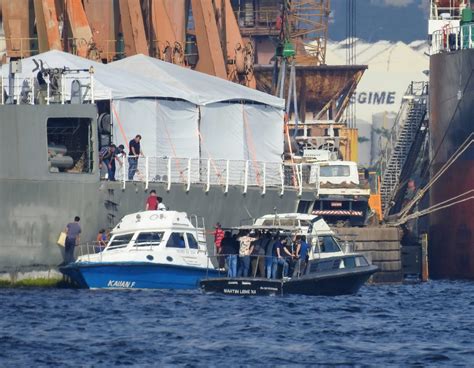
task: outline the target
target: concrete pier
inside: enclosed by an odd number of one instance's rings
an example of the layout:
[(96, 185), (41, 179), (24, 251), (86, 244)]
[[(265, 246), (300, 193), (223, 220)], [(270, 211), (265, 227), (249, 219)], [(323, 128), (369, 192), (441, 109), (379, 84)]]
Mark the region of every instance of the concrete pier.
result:
[(355, 228), (336, 228), (332, 229), (339, 235), (339, 237), (350, 244), (353, 242), (353, 251), (362, 253), (375, 265), (381, 270), (371, 277), (371, 282), (376, 283), (399, 283), (403, 282), (403, 275), (401, 257), (401, 235), (398, 228), (390, 227), (377, 227)]

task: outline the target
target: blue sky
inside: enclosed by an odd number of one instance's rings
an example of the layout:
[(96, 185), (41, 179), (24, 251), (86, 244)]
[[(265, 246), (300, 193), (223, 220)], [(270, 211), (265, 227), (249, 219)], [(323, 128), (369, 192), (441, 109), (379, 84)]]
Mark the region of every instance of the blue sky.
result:
[[(380, 40), (402, 41), (408, 43), (414, 40), (427, 39), (427, 20), (429, 5), (429, 1), (425, 0), (352, 0), (356, 5), (356, 37), (372, 42)], [(331, 22), (329, 26), (329, 39), (338, 41), (346, 38), (346, 0), (332, 0), (331, 5), (332, 11)]]

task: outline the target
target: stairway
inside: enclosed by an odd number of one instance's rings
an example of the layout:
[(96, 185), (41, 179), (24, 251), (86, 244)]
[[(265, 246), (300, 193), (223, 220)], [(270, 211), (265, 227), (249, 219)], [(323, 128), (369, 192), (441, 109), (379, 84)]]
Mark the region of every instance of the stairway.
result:
[(400, 175), (403, 170), (408, 156), (427, 113), (427, 98), (428, 82), (412, 82), (409, 86), (404, 96), (400, 109), (384, 150), (383, 150), (379, 165), (380, 171), (382, 177), (381, 186), (382, 208), (385, 216), (388, 214), (399, 183)]

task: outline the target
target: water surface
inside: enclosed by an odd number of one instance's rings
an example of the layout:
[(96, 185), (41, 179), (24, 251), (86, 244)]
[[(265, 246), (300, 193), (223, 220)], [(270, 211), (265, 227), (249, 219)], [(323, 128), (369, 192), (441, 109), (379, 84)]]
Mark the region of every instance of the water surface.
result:
[(104, 367), (117, 365), (142, 366), (184, 365), (189, 366), (246, 366), (309, 365), (378, 366), (382, 365), (409, 366), (474, 366), (474, 282), (432, 282), (424, 284), (391, 286), (364, 286), (356, 296), (326, 297), (292, 296), (280, 297), (251, 297), (204, 295), (197, 291), (176, 291), (160, 290), (152, 291), (41, 289), (0, 289), (0, 367), (52, 366), (59, 367)]

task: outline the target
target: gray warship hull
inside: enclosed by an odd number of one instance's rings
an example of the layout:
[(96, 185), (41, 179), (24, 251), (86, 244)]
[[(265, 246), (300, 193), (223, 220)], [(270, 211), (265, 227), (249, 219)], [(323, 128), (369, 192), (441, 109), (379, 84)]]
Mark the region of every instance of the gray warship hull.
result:
[[(90, 140), (95, 143), (99, 139), (96, 125), (97, 109), (95, 105), (0, 105), (0, 219), (0, 272), (37, 267), (49, 267), (58, 265), (62, 260), (62, 248), (56, 244), (59, 234), (76, 215), (80, 216), (83, 230), (81, 242), (94, 241), (99, 228), (114, 226), (125, 214), (143, 209), (148, 193), (143, 182), (127, 182), (124, 189), (122, 182), (110, 182), (101, 180), (97, 167), (89, 173), (51, 173), (48, 169), (47, 159), (48, 153), (46, 124), (49, 118), (78, 117), (90, 119), (92, 125)], [(243, 220), (275, 212), (295, 212), (301, 199), (314, 200), (314, 194), (311, 190), (298, 195), (297, 191), (288, 188), (282, 196), (279, 188), (267, 188), (263, 196), (261, 188), (249, 187), (244, 195), (241, 186), (230, 186), (226, 194), (222, 186), (211, 185), (208, 191), (203, 184), (192, 184), (189, 189), (182, 184), (173, 184), (168, 188), (164, 183), (150, 183), (147, 190), (155, 189), (170, 209), (187, 212), (205, 218), (208, 230), (217, 220), (226, 226), (238, 226)], [(97, 149), (91, 149), (91, 157), (96, 163), (98, 156)]]

